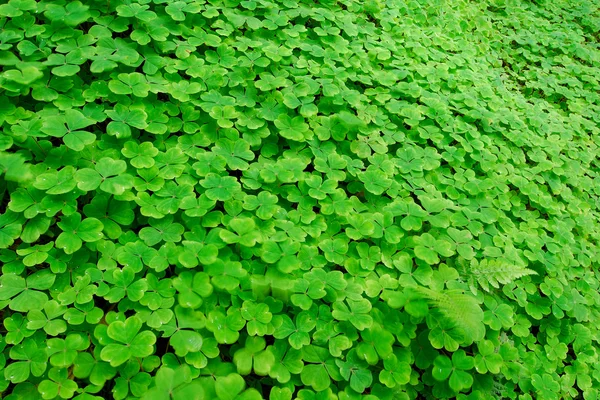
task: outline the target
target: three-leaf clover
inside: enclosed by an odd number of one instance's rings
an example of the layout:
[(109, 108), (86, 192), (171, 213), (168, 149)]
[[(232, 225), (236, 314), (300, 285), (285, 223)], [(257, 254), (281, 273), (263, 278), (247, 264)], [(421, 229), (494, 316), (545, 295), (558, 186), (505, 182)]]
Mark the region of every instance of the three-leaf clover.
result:
[(243, 318), (239, 309), (229, 308), (226, 314), (219, 310), (214, 310), (209, 313), (207, 317), (206, 328), (213, 333), (218, 343), (229, 344), (235, 343), (239, 337), (239, 331), (245, 326), (246, 322), (244, 318)]
[(344, 379), (350, 383), (350, 387), (358, 393), (362, 393), (369, 387), (370, 387), (373, 381), (372, 373), (368, 368), (368, 364), (358, 358), (355, 350), (351, 350), (348, 354), (345, 361), (339, 360), (335, 360), (340, 369), (340, 374)]
[(117, 79), (114, 79), (108, 82), (108, 87), (113, 93), (123, 95), (132, 94), (137, 97), (147, 97), (151, 86), (147, 82), (146, 78), (143, 74), (136, 72), (131, 73), (121, 73), (117, 75)]
[(372, 325), (373, 320), (369, 313), (372, 307), (370, 302), (366, 299), (356, 300), (347, 299), (346, 303), (338, 301), (333, 304), (332, 316), (339, 321), (348, 321), (358, 329), (363, 330), (368, 328)]
[(245, 389), (246, 383), (243, 377), (236, 373), (232, 373), (226, 376), (220, 376), (216, 378), (215, 387), (215, 393), (219, 399), (224, 400), (233, 400)]
[(121, 160), (115, 160), (108, 157), (104, 157), (97, 162), (94, 169), (88, 168), (84, 168), (77, 171), (75, 175), (78, 188), (86, 192), (95, 190), (97, 188), (108, 193), (116, 195), (120, 195), (133, 186), (133, 177), (125, 172), (127, 170), (127, 166), (125, 162)]
[(33, 185), (37, 189), (44, 190), (47, 194), (54, 195), (64, 194), (72, 191), (76, 187), (77, 183), (74, 178), (75, 173), (76, 171), (74, 167), (70, 166), (66, 166), (58, 171), (45, 173), (38, 175)]
[(172, 217), (162, 218), (158, 220), (150, 219), (150, 226), (142, 228), (139, 233), (139, 237), (149, 246), (153, 246), (163, 241), (166, 242), (176, 243), (180, 241), (184, 232), (184, 227), (180, 224), (174, 223)]
[(379, 379), (383, 384), (390, 388), (400, 385), (407, 385), (410, 381), (412, 370), (411, 365), (413, 354), (406, 349), (398, 349), (384, 360), (384, 369), (380, 372)]
[(270, 377), (277, 380), (280, 383), (285, 383), (289, 382), (293, 374), (299, 374), (302, 370), (304, 366), (302, 359), (302, 351), (291, 348), (287, 342), (283, 340), (276, 340), (273, 345), (268, 346), (267, 350), (273, 354), (275, 361), (271, 367), (269, 373)]
[(196, 272), (195, 274), (189, 271), (184, 271), (172, 281), (174, 287), (178, 293), (178, 302), (182, 307), (187, 308), (196, 309), (202, 304), (203, 300), (211, 295), (213, 291), (213, 286), (211, 285), (209, 275), (204, 272)]
[(58, 397), (66, 399), (72, 397), (78, 388), (77, 383), (70, 379), (68, 370), (65, 368), (51, 368), (48, 373), (49, 379), (42, 380), (38, 386), (38, 390), (43, 399), (53, 399)]
[(302, 348), (302, 358), (306, 363), (301, 373), (301, 379), (302, 383), (313, 388), (317, 393), (326, 389), (331, 385), (331, 380), (338, 381), (342, 379), (338, 365), (327, 349), (312, 345)]
[(431, 265), (437, 264), (440, 262), (439, 255), (446, 257), (450, 257), (455, 253), (452, 243), (442, 239), (437, 239), (429, 233), (425, 233), (420, 236), (415, 238), (416, 245), (414, 249), (415, 255), (419, 258)]
[(115, 342), (106, 345), (102, 350), (100, 355), (103, 360), (109, 362), (111, 366), (116, 367), (126, 362), (133, 357), (140, 358), (147, 357), (153, 353), (156, 340), (155, 334), (148, 330), (140, 331), (142, 327), (142, 321), (136, 316), (127, 318), (125, 321), (116, 321), (111, 323), (108, 327), (107, 336)]
[(147, 284), (145, 279), (136, 279), (135, 273), (133, 268), (127, 266), (121, 269), (116, 268), (105, 272), (104, 277), (105, 282), (111, 285), (111, 289), (103, 296), (106, 300), (112, 303), (116, 303), (125, 297), (132, 301), (139, 301), (143, 296), (147, 288)]
[(105, 112), (112, 120), (107, 126), (107, 134), (116, 136), (118, 138), (126, 138), (131, 137), (131, 127), (139, 129), (144, 129), (148, 126), (147, 121), (148, 114), (142, 109), (128, 107), (121, 104), (116, 104), (113, 110), (106, 110)]
[(84, 214), (88, 217), (96, 218), (102, 222), (103, 226), (103, 232), (111, 239), (116, 239), (120, 237), (125, 227), (130, 225), (135, 220), (135, 214), (132, 205), (128, 202), (116, 200), (114, 197), (107, 194), (102, 194), (94, 197), (90, 203), (86, 204), (83, 208)]
[(277, 339), (283, 339), (287, 337), (292, 348), (299, 350), (304, 346), (310, 344), (310, 337), (309, 333), (313, 330), (316, 325), (316, 322), (311, 314), (307, 312), (300, 312), (296, 318), (296, 322), (292, 321), (290, 317), (286, 315), (278, 315), (274, 317), (273, 326), (274, 324), (275, 330), (273, 336)]
[(240, 217), (236, 217), (231, 219), (228, 225), (231, 230), (220, 230), (219, 233), (220, 238), (226, 243), (232, 244), (233, 243), (238, 243), (247, 247), (253, 247), (260, 237), (256, 231), (256, 224), (252, 218)]
[(50, 364), (55, 367), (62, 368), (68, 368), (73, 364), (79, 351), (86, 350), (90, 344), (88, 337), (80, 333), (76, 332), (67, 335), (65, 339), (59, 338), (53, 338), (48, 340), (47, 347), (47, 353), (50, 357)]
[(50, 300), (43, 305), (43, 310), (33, 309), (27, 315), (27, 329), (35, 330), (42, 329), (48, 334), (52, 336), (56, 336), (66, 331), (67, 329), (67, 323), (62, 319), (56, 319), (61, 316), (67, 311), (66, 307), (62, 306), (54, 300)]
[(203, 345), (203, 336), (197, 331), (205, 326), (205, 319), (203, 314), (188, 308), (184, 308), (180, 306), (175, 306), (175, 316), (176, 324), (172, 327), (176, 332), (170, 333), (171, 327), (165, 325), (161, 329), (165, 330), (165, 335), (170, 334), (170, 345), (174, 347), (175, 352), (178, 356), (183, 357), (190, 353), (199, 353)]
[(256, 195), (246, 195), (244, 198), (244, 203), (243, 208), (247, 210), (255, 210), (256, 216), (264, 220), (267, 220), (272, 218), (279, 208), (277, 205), (278, 201), (278, 197), (266, 191), (262, 191)]
[(452, 354), (452, 358), (442, 355), (436, 357), (433, 364), (432, 375), (437, 381), (444, 381), (449, 378), (448, 382), (450, 387), (457, 392), (465, 390), (471, 387), (473, 383), (473, 376), (468, 371), (474, 367), (474, 361), (472, 357), (466, 355), (465, 350), (458, 350)]
[(97, 218), (87, 218), (82, 220), (82, 216), (78, 212), (67, 216), (62, 217), (60, 222), (57, 225), (62, 229), (62, 233), (58, 236), (55, 243), (57, 248), (63, 249), (67, 254), (71, 254), (78, 250), (82, 247), (83, 242), (95, 242), (103, 238), (103, 225)]
[(278, 128), (279, 132), (284, 138), (296, 141), (304, 141), (308, 138), (309, 126), (304, 122), (304, 118), (301, 116), (297, 116), (292, 118), (285, 114), (281, 114), (274, 122), (275, 126)]
[(269, 310), (269, 306), (264, 303), (257, 303), (250, 301), (245, 301), (242, 306), (241, 311), (241, 315), (247, 321), (246, 325), (249, 336), (263, 336), (268, 333), (272, 326), (271, 322), (272, 318), (272, 314)]
[(200, 185), (206, 189), (206, 195), (210, 200), (226, 201), (232, 199), (234, 195), (240, 191), (241, 187), (236, 178), (231, 176), (223, 176), (213, 173), (209, 173), (204, 179), (200, 181)]
[(141, 398), (145, 400), (166, 399), (189, 399), (200, 400), (204, 398), (204, 391), (202, 386), (199, 382), (192, 379), (192, 373), (189, 366), (184, 364), (184, 365), (170, 367), (165, 365), (158, 370), (154, 379), (154, 384), (147, 392), (143, 394)]
[(4, 378), (14, 383), (24, 382), (29, 378), (30, 374), (36, 377), (42, 376), (46, 370), (47, 366), (48, 357), (44, 349), (39, 347), (35, 340), (29, 338), (24, 340), (22, 344), (11, 347), (9, 354), (10, 359), (15, 360), (4, 369)]
[(475, 355), (474, 360), (474, 366), (477, 372), (481, 373), (485, 373), (488, 371), (494, 374), (498, 374), (500, 370), (504, 363), (501, 355), (497, 353), (494, 344), (488, 340), (484, 340), (477, 344), (479, 353)]
[(64, 115), (55, 116), (51, 116), (45, 119), (41, 131), (50, 136), (62, 138), (66, 146), (76, 151), (81, 151), (88, 145), (92, 144), (96, 139), (96, 134), (81, 130), (95, 123), (93, 119), (87, 117), (79, 111), (75, 109), (67, 109)]
[(10, 300), (8, 305), (12, 310), (20, 312), (27, 312), (31, 310), (41, 310), (48, 300), (48, 296), (44, 291), (50, 289), (53, 285), (56, 279), (56, 275), (52, 274), (49, 270), (41, 270), (24, 278), (13, 273), (9, 273), (3, 274), (0, 278), (0, 301)]
[(273, 355), (270, 351), (265, 349), (266, 345), (266, 341), (263, 337), (255, 336), (247, 336), (244, 346), (236, 351), (233, 356), (233, 361), (240, 375), (247, 375), (254, 371), (258, 375), (264, 376), (267, 375), (275, 362), (275, 359)]
[(121, 153), (130, 160), (131, 165), (138, 169), (145, 168), (150, 168), (154, 166), (155, 162), (154, 157), (158, 155), (159, 151), (154, 147), (152, 142), (144, 142), (139, 144), (134, 141), (128, 141), (123, 146)]

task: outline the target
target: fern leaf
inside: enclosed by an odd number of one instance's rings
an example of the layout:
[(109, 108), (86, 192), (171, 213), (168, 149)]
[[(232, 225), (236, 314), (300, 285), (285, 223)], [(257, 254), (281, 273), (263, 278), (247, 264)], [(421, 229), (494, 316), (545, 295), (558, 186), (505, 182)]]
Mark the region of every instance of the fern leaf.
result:
[(490, 291), (490, 285), (494, 288), (498, 289), (500, 284), (504, 285), (509, 283), (524, 276), (536, 274), (536, 272), (521, 265), (517, 265), (502, 259), (493, 259), (489, 260), (485, 259), (478, 262), (475, 260), (471, 261), (470, 273), (480, 286), (483, 289), (488, 292)]
[(471, 342), (483, 339), (485, 334), (485, 327), (483, 323), (484, 314), (483, 311), (473, 296), (466, 294), (459, 290), (450, 290), (439, 292), (423, 287), (415, 287), (414, 289), (424, 297), (428, 299), (430, 303), (434, 307), (458, 329), (460, 330), (466, 340)]

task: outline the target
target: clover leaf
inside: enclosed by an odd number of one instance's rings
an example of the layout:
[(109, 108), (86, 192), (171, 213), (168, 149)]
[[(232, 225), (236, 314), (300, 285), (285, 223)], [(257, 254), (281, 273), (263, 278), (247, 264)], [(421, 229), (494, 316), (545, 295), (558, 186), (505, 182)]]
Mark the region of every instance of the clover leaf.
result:
[(13, 383), (25, 382), (31, 375), (38, 377), (42, 376), (46, 370), (47, 366), (48, 357), (45, 352), (39, 348), (35, 340), (31, 339), (25, 339), (22, 344), (17, 345), (11, 348), (9, 355), (14, 362), (7, 366), (4, 370), (4, 378)]
[(174, 309), (177, 322), (177, 329), (170, 337), (170, 345), (174, 348), (176, 355), (183, 357), (190, 353), (199, 353), (203, 346), (203, 336), (196, 331), (204, 327), (204, 323), (203, 315), (188, 308), (178, 307)]
[(56, 336), (61, 333), (64, 333), (67, 329), (67, 325), (65, 321), (61, 319), (55, 319), (61, 316), (67, 311), (66, 307), (59, 305), (59, 303), (54, 300), (50, 300), (44, 304), (43, 311), (35, 309), (30, 311), (27, 315), (27, 329), (33, 330), (42, 329), (48, 334), (52, 336)]
[(372, 317), (368, 314), (371, 309), (371, 305), (369, 301), (365, 299), (360, 300), (347, 300), (347, 305), (343, 302), (335, 302), (333, 306), (332, 316), (340, 321), (350, 321), (357, 329), (362, 330), (369, 328), (372, 324)]
[(124, 144), (123, 148), (121, 151), (124, 156), (131, 159), (130, 164), (136, 168), (150, 168), (155, 165), (154, 157), (160, 152), (153, 146), (152, 142), (144, 142), (140, 144), (133, 141), (129, 141)]
[(188, 398), (192, 399), (203, 398), (204, 391), (200, 383), (193, 380), (189, 366), (185, 365), (181, 365), (173, 368), (167, 367), (161, 367), (156, 374), (154, 381), (154, 385), (146, 392), (140, 397), (146, 400), (169, 398), (167, 399)]
[(140, 332), (142, 326), (142, 322), (139, 318), (134, 316), (127, 319), (125, 322), (119, 321), (112, 322), (108, 327), (107, 334), (109, 338), (115, 341), (106, 345), (102, 350), (101, 355), (102, 360), (110, 363), (111, 366), (116, 367), (126, 362), (133, 357), (146, 357), (152, 354), (154, 350), (153, 346), (156, 341), (156, 337), (151, 331), (145, 330)]
[(56, 280), (56, 276), (47, 270), (41, 270), (25, 278), (12, 273), (5, 274), (0, 277), (0, 301), (10, 300), (8, 306), (15, 311), (24, 312), (42, 309), (48, 300), (47, 294), (42, 291), (50, 289)]
[(82, 130), (87, 127), (94, 124), (94, 120), (87, 117), (79, 111), (74, 109), (67, 109), (64, 115), (58, 116), (53, 116), (49, 117), (45, 120), (41, 131), (50, 136), (62, 138), (66, 146), (76, 151), (81, 151), (88, 145), (92, 144), (96, 140), (96, 136), (92, 133)]
[(78, 188), (84, 191), (92, 191), (98, 188), (101, 190), (114, 195), (120, 195), (133, 186), (133, 179), (131, 175), (125, 173), (126, 169), (126, 163), (121, 160), (115, 160), (108, 157), (104, 157), (98, 161), (94, 169), (86, 168), (76, 171), (75, 178)]
[(17, 238), (21, 235), (22, 229), (22, 224), (19, 220), (19, 215), (9, 211), (0, 216), (0, 245), (5, 248), (11, 246)]
[(81, 214), (75, 213), (68, 216), (63, 217), (57, 225), (62, 229), (62, 233), (57, 237), (56, 242), (57, 248), (63, 249), (67, 254), (71, 254), (78, 250), (82, 247), (83, 242), (89, 243), (91, 242), (95, 242), (103, 238), (103, 225), (97, 218), (90, 218), (82, 219)]
[(272, 195), (269, 192), (263, 191), (256, 196), (252, 195), (248, 195), (244, 197), (244, 203), (243, 207), (247, 210), (256, 210), (256, 215), (260, 218), (264, 220), (268, 220), (278, 211), (278, 206), (276, 206), (278, 199), (276, 196)]
[(293, 374), (299, 374), (302, 370), (304, 366), (302, 359), (302, 351), (290, 348), (289, 344), (282, 340), (276, 340), (275, 343), (266, 349), (274, 355), (275, 361), (269, 371), (269, 376), (274, 379), (275, 379), (280, 383), (285, 383), (289, 382)]
[(316, 2), (245, 0), (228, 1), (156, 0), (110, 2), (6, 0), (0, 6), (0, 304), (3, 331), (0, 336), (0, 397), (8, 399), (140, 399), (344, 400), (596, 398), (600, 380), (597, 369), (598, 239), (598, 23), (594, 1), (580, 0), (570, 8), (560, 2), (526, 1), (451, 2), (333, 1)]
[(11, 344), (18, 344), (22, 342), (24, 338), (32, 336), (36, 331), (27, 329), (28, 320), (21, 315), (23, 314), (17, 313), (12, 316), (4, 320), (3, 324), (7, 332), (5, 338), (6, 343)]
[(499, 373), (500, 369), (503, 364), (503, 360), (500, 354), (495, 352), (495, 347), (491, 341), (486, 340), (478, 344), (479, 354), (476, 355), (474, 361), (474, 366), (478, 373), (484, 373), (488, 371), (494, 373)]
[(442, 239), (435, 239), (430, 233), (425, 233), (416, 239), (418, 244), (414, 249), (416, 256), (431, 265), (439, 263), (439, 255), (446, 257), (448, 257), (454, 254), (454, 250), (451, 243)]
[(213, 310), (208, 315), (206, 328), (215, 335), (216, 340), (220, 343), (230, 344), (236, 342), (239, 337), (239, 331), (245, 326), (246, 322), (242, 316), (240, 311), (232, 308), (227, 310), (227, 314), (217, 310)]
[(72, 166), (67, 166), (58, 171), (45, 173), (44, 173), (37, 176), (34, 185), (35, 188), (45, 191), (47, 194), (54, 195), (64, 194), (70, 192), (75, 188), (77, 183), (74, 178), (75, 170)]
[(309, 333), (313, 330), (316, 324), (311, 314), (305, 312), (298, 315), (296, 325), (288, 316), (276, 316), (281, 318), (278, 318), (274, 321), (275, 331), (273, 335), (276, 339), (282, 339), (288, 337), (288, 340), (292, 348), (299, 350), (304, 346), (310, 344), (310, 337)]
[(140, 364), (136, 364), (135, 362), (128, 362), (121, 371), (118, 378), (115, 379), (115, 386), (112, 392), (114, 398), (119, 399), (126, 398), (130, 391), (134, 395), (140, 395), (146, 392), (151, 382), (151, 376), (145, 372), (140, 372)]
[(373, 378), (371, 372), (368, 368), (367, 364), (359, 360), (355, 352), (352, 351), (348, 353), (347, 361), (343, 361), (337, 360), (336, 362), (340, 368), (340, 375), (346, 380), (350, 382), (350, 387), (357, 392), (360, 393), (364, 392), (366, 388), (370, 387), (373, 381)]
[(50, 364), (55, 367), (60, 368), (68, 368), (73, 364), (77, 356), (78, 351), (86, 350), (90, 344), (88, 338), (78, 333), (74, 333), (67, 336), (64, 340), (59, 338), (50, 339), (48, 342), (48, 348), (47, 352), (50, 357)]
[(113, 93), (123, 95), (132, 94), (137, 97), (147, 97), (150, 87), (144, 75), (136, 72), (127, 74), (125, 73), (118, 74), (117, 79), (114, 79), (108, 82), (108, 87)]
[(399, 385), (404, 385), (410, 382), (410, 377), (412, 372), (411, 363), (411, 358), (412, 354), (408, 351), (396, 350), (392, 355), (384, 360), (384, 370), (382, 370), (379, 376), (379, 380), (388, 387), (393, 388)]
[(150, 223), (151, 227), (146, 227), (140, 230), (139, 235), (142, 240), (149, 246), (156, 245), (162, 241), (175, 243), (181, 241), (181, 236), (184, 232), (184, 228), (181, 224), (173, 223), (172, 218), (165, 218), (158, 220), (154, 220)]
[(108, 238), (113, 239), (120, 237), (124, 228), (130, 225), (134, 220), (135, 216), (130, 203), (117, 200), (106, 194), (95, 196), (90, 203), (83, 207), (84, 214), (88, 217), (95, 218), (101, 221), (103, 225), (103, 232)]
[(257, 336), (248, 336), (243, 347), (236, 351), (233, 355), (233, 361), (240, 375), (248, 375), (252, 370), (258, 375), (267, 375), (269, 371), (272, 367), (275, 361), (273, 354), (268, 350), (265, 349), (266, 345), (264, 338)]
[(173, 280), (173, 287), (178, 291), (178, 302), (182, 307), (196, 309), (202, 304), (204, 298), (209, 297), (213, 291), (213, 287), (210, 283), (209, 276), (203, 272), (193, 273), (186, 271), (180, 274), (177, 278)]
[(243, 377), (238, 374), (234, 373), (224, 377), (217, 377), (215, 385), (215, 390), (218, 398), (222, 400), (232, 400), (238, 397), (244, 389), (246, 385)]
[(104, 277), (104, 281), (114, 286), (102, 297), (114, 304), (125, 297), (133, 301), (139, 301), (147, 288), (147, 284), (145, 279), (136, 279), (134, 270), (130, 267), (127, 266), (122, 269), (113, 269), (105, 272)]
[(231, 199), (240, 189), (240, 185), (234, 177), (228, 176), (224, 177), (213, 173), (209, 173), (206, 178), (200, 181), (200, 185), (206, 189), (206, 195), (210, 200), (226, 201)]
[(107, 134), (116, 136), (118, 138), (127, 138), (131, 136), (131, 127), (139, 129), (145, 129), (147, 126), (147, 114), (145, 111), (138, 109), (133, 109), (117, 103), (113, 110), (106, 110), (105, 112), (112, 120), (107, 126)]
[(257, 303), (249, 301), (245, 301), (240, 309), (242, 317), (248, 321), (246, 324), (249, 336), (264, 336), (271, 328), (272, 313), (269, 310), (269, 305), (262, 303)]
[(303, 141), (307, 139), (306, 136), (309, 130), (309, 126), (305, 123), (303, 118), (299, 116), (292, 118), (282, 113), (274, 122), (275, 126), (279, 129), (279, 132), (284, 138), (296, 141)]
[(331, 357), (327, 349), (311, 345), (304, 348), (302, 352), (303, 355), (303, 359), (306, 363), (301, 373), (301, 379), (303, 384), (310, 386), (316, 391), (319, 392), (328, 388), (331, 384), (331, 380), (337, 381), (342, 379), (339, 368), (336, 363), (335, 359)]
[(73, 381), (68, 378), (68, 371), (65, 369), (51, 368), (48, 374), (50, 379), (41, 381), (38, 387), (38, 390), (44, 399), (51, 399), (59, 396), (62, 398), (71, 398), (78, 389), (78, 385)]
[(473, 383), (473, 377), (467, 371), (473, 368), (473, 358), (466, 355), (463, 349), (454, 352), (451, 359), (445, 356), (437, 356), (434, 362), (432, 374), (435, 379), (441, 381), (449, 378), (449, 384), (451, 388), (457, 392), (470, 388)]
[(249, 247), (253, 247), (257, 241), (259, 237), (256, 233), (255, 229), (256, 225), (252, 218), (236, 217), (229, 222), (229, 227), (234, 231), (225, 230), (221, 230), (219, 234), (222, 240), (227, 243), (239, 243), (242, 245)]
[(80, 1), (75, 1), (64, 7), (59, 5), (52, 5), (48, 7), (44, 15), (52, 21), (61, 21), (67, 25), (71, 26), (75, 26), (85, 21), (90, 17), (89, 6), (83, 5)]

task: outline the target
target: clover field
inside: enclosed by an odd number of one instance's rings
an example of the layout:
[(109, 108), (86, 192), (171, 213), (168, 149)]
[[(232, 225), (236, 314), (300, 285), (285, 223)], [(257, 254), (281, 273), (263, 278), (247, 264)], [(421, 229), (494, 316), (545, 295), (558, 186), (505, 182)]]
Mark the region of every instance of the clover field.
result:
[(600, 223), (600, 3), (596, 0), (75, 0), (1, 0), (0, 9), (0, 395), (3, 399), (286, 400), (329, 400), (506, 399), (519, 400), (598, 399), (600, 390)]

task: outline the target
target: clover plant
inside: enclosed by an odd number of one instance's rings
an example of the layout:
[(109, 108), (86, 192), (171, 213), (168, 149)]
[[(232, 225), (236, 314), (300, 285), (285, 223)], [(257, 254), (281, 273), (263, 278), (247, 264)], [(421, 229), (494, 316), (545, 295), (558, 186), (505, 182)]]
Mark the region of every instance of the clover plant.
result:
[(0, 397), (8, 400), (53, 399), (236, 400), (597, 399), (600, 394), (600, 285), (599, 281), (600, 207), (600, 14), (593, 0), (113, 0), (109, 1), (5, 0), (0, 7)]

